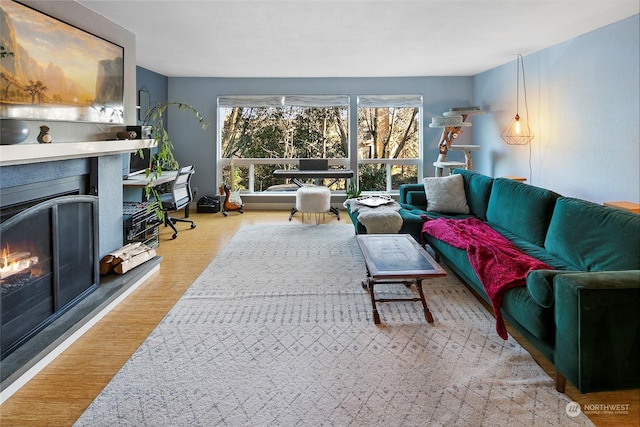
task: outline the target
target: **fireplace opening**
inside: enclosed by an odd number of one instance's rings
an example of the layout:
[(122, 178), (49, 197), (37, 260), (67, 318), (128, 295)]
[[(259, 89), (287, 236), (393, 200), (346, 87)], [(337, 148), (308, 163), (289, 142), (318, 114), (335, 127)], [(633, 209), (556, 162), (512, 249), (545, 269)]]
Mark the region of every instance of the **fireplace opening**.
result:
[(7, 356), (64, 313), (99, 286), (97, 197), (81, 193), (83, 189), (46, 185), (46, 191), (55, 193), (47, 196), (38, 191), (37, 197), (3, 206), (0, 212), (0, 310), (1, 326), (1, 358)]

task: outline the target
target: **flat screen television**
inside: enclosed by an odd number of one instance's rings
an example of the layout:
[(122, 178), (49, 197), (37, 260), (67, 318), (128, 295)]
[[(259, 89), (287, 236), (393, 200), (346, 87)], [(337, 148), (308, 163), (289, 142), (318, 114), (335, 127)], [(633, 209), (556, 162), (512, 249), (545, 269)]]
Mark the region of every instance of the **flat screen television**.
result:
[(128, 161), (128, 166), (127, 177), (135, 176), (136, 175), (145, 173), (146, 169), (150, 167), (151, 163), (151, 157), (152, 157), (150, 148), (144, 148), (131, 153), (130, 153)]

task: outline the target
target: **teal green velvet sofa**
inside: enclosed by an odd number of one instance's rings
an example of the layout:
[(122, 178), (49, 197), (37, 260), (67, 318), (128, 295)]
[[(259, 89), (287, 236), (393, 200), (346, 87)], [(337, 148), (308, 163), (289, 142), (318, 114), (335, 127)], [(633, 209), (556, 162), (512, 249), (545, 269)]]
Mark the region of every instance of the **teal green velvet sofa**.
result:
[[(428, 212), (425, 190), (423, 184), (407, 184), (400, 187), (400, 213), (403, 219), (402, 233), (408, 233), (429, 246), (467, 285), (488, 302), (488, 298), (471, 265), (465, 251), (451, 246), (427, 234), (422, 234), (423, 215), (430, 217), (478, 217), (525, 252), (553, 267), (553, 270), (535, 270), (527, 276), (526, 285), (506, 291), (501, 309), (504, 319), (520, 333), (554, 365), (556, 370), (556, 389), (563, 392), (566, 379), (583, 393), (640, 387), (640, 215), (557, 194), (545, 189), (503, 178), (493, 178), (457, 168), (453, 173), (462, 174), (469, 214), (453, 215), (441, 212)], [(358, 233), (366, 232), (355, 216), (349, 213)]]

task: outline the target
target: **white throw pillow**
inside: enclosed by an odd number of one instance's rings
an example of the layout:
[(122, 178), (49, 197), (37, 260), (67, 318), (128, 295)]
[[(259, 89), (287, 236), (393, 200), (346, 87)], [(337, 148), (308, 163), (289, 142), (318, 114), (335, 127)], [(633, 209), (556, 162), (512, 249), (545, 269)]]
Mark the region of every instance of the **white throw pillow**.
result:
[(427, 201), (427, 211), (446, 213), (468, 214), (469, 210), (464, 189), (463, 175), (455, 174), (444, 177), (428, 177), (423, 179)]

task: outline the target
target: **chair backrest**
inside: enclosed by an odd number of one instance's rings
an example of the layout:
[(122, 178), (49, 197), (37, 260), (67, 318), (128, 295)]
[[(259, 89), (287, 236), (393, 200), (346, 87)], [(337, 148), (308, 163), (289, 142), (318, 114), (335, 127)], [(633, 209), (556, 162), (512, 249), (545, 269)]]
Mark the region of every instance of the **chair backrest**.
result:
[(299, 159), (299, 170), (310, 170), (314, 171), (321, 170), (328, 170), (328, 159), (314, 158), (310, 159)]
[(172, 186), (172, 195), (175, 209), (178, 210), (184, 207), (192, 201), (193, 197), (190, 184), (191, 178), (195, 171), (194, 165), (191, 165), (180, 168)]

